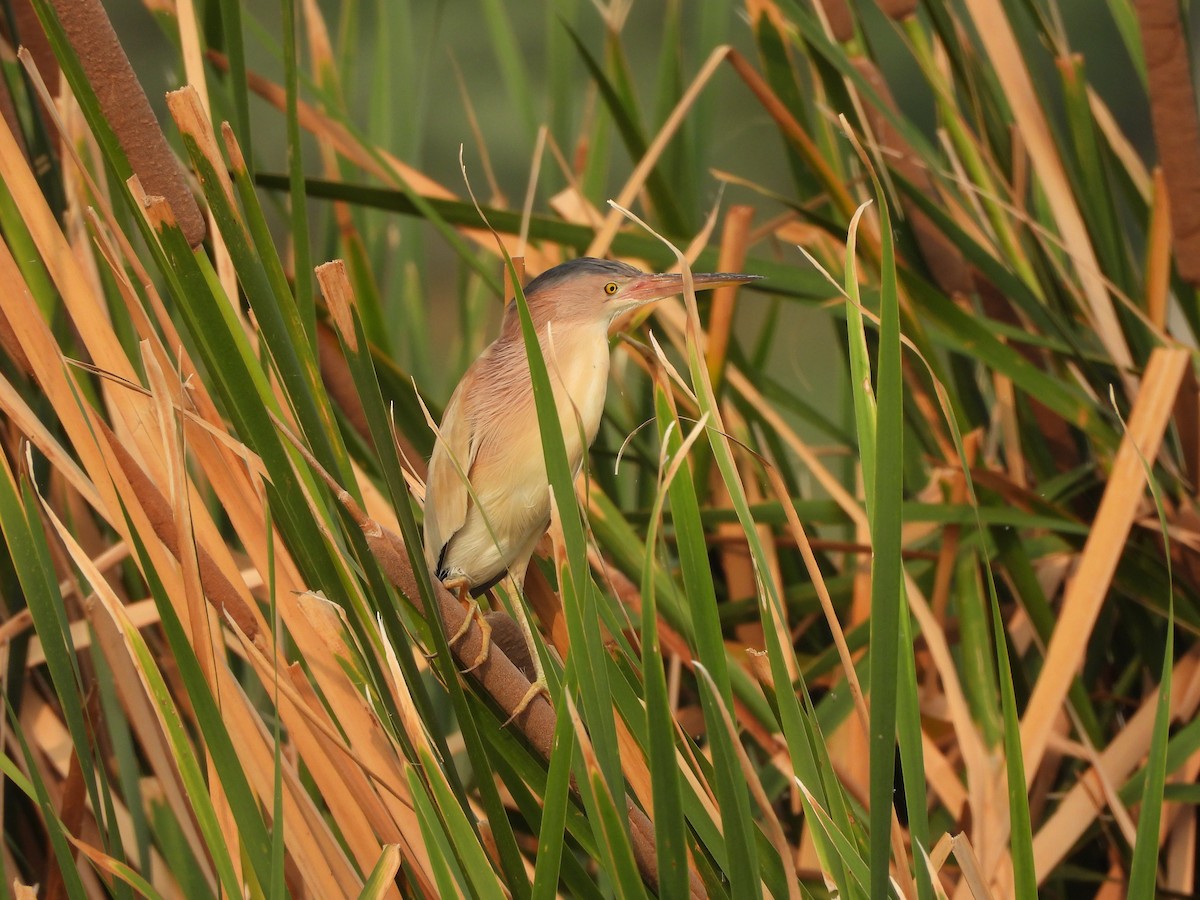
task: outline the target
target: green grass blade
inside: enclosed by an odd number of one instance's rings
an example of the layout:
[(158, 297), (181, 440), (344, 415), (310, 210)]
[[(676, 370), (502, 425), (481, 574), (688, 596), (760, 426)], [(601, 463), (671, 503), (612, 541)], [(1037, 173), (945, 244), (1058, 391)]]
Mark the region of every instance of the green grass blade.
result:
[[(656, 567), (648, 565), (643, 569), (641, 637), (646, 716), (658, 862), (658, 891), (661, 896), (683, 896), (688, 891), (688, 874), (682, 794), (675, 744), (675, 725), (670, 706), (657, 623), (658, 617), (655, 590)], [(659, 515), (676, 478), (683, 477), (688, 467), (686, 452), (701, 432), (695, 430), (686, 442), (682, 439), (668, 399), (665, 386), (658, 384), (655, 391), (659, 428), (666, 438), (663, 463), (671, 468), (662, 475), (646, 540), (646, 558), (653, 559), (658, 536)], [(675, 518), (677, 529), (689, 530), (694, 534), (700, 526), (697, 508)], [(716, 656), (721, 664), (725, 662), (723, 648)], [(690, 499), (695, 507), (694, 491)]]
[(441, 819), (446, 830), (447, 838), (452, 845), (475, 895), (486, 900), (503, 900), (506, 894), (481, 845), (479, 837), (464, 813), (458, 799), (451, 790), (440, 765), (427, 751), (421, 751), (422, 768)]
[(72, 848), (67, 839), (65, 828), (58, 817), (46, 786), (39, 773), (39, 767), (29, 747), (15, 710), (5, 698), (6, 711), (12, 723), (12, 733), (19, 744), (26, 768), (35, 774), (32, 781), (27, 780), (6, 753), (0, 751), (0, 768), (17, 785), (22, 787), (27, 796), (38, 805), (51, 842), (53, 853), (59, 864), (58, 870), (68, 897), (72, 900), (83, 900), (88, 896), (76, 865)]
[(280, 0), (283, 36), (284, 73), (286, 92), (287, 152), (289, 170), (292, 237), (292, 246), (295, 257), (295, 306), (310, 348), (316, 346), (315, 302), (311, 276), (312, 271), (307, 198), (303, 190), (304, 174), (300, 127), (298, 119), (299, 80), (297, 59), (298, 21), (296, 10), (296, 0)]
[(616, 750), (617, 745), (607, 661), (599, 629), (594, 626), (598, 615), (595, 587), (589, 575), (586, 557), (586, 541), (581, 514), (574, 494), (574, 476), (567, 458), (564, 438), (540, 338), (534, 327), (525, 298), (514, 270), (510, 270), (530, 369), (544, 457), (567, 551), (567, 583), (560, 584), (573, 653), (582, 653), (582, 664), (577, 670), (590, 734), (604, 778), (614, 796), (623, 796), (623, 778)]
[(253, 172), (253, 146), (245, 48), (242, 30), (241, 5), (237, 0), (219, 0), (221, 31), (220, 49), (224, 51), (229, 63), (229, 71), (226, 77), (227, 86), (232, 100), (233, 126), (240, 144), (245, 150), (249, 167)]
[(1171, 685), (1174, 662), (1173, 646), (1174, 636), (1174, 618), (1172, 614), (1168, 619), (1162, 668), (1152, 734), (1139, 810), (1137, 831), (1129, 877), (1128, 897), (1148, 897), (1155, 894), (1157, 881), (1161, 810), (1163, 806), (1167, 768), (1167, 748), (1171, 723)]
[[(901, 676), (899, 653), (911, 653), (911, 643), (902, 648), (899, 644), (906, 632), (901, 547), (903, 484), (903, 424), (904, 406), (898, 302), (888, 207), (872, 170), (878, 203), (882, 254), (878, 359), (874, 393), (870, 388), (870, 369), (861, 317), (850, 333), (855, 406), (872, 548), (870, 673), (868, 688), (871, 700), (870, 755), (870, 896), (884, 898), (888, 893), (892, 802), (894, 788), (898, 692)], [(847, 243), (847, 286), (851, 299), (847, 322), (859, 315), (855, 298), (857, 278), (853, 262), (854, 242)], [(905, 704), (910, 716), (917, 710)]]
[[(558, 714), (555, 728), (543, 800), (542, 820), (538, 835), (538, 851), (533, 882), (532, 900), (553, 900), (557, 895), (560, 870), (563, 858), (568, 808), (570, 803), (569, 787), (575, 749), (575, 733), (568, 716)], [(568, 669), (572, 663), (568, 660)]]

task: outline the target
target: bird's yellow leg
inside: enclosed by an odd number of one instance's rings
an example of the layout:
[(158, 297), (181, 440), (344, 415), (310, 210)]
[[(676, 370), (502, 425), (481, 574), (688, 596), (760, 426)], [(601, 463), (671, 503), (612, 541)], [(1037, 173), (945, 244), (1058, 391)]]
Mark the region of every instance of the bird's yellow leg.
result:
[[(528, 611), (523, 594), (523, 587), (515, 576), (511, 575), (504, 581), (513, 601), (513, 607), (525, 638), (536, 673), (536, 678), (501, 726), (507, 726), (523, 713), (537, 696), (542, 695), (548, 701), (552, 700), (534, 637)], [(525, 572), (523, 567), (517, 567), (517, 571)]]
[(481, 643), (480, 650), (475, 660), (464, 672), (471, 672), (484, 663), (490, 652), (492, 627), (484, 617), (476, 600), (469, 596), (469, 583), (462, 579), (453, 579), (442, 582), (448, 589), (456, 592), (458, 601), (468, 613), (459, 629), (448, 639), (448, 646), (452, 648), (469, 632), (472, 622), (478, 623), (481, 633)]

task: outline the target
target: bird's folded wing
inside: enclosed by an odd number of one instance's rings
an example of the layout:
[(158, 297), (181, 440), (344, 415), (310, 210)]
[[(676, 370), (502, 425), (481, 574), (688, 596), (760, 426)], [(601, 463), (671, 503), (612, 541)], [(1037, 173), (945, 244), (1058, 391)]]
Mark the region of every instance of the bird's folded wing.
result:
[(478, 450), (465, 387), (469, 381), (469, 372), (450, 399), (443, 417), (441, 430), (429, 463), (425, 507), (425, 556), (431, 570), (436, 570), (446, 546), (465, 521), (470, 502), (467, 478)]

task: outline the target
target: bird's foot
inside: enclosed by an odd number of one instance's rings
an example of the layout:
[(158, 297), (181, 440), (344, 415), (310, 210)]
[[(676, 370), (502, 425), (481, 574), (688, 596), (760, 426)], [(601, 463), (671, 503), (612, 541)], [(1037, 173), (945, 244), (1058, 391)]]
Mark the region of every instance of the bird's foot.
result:
[(502, 727), (506, 727), (510, 724), (524, 712), (537, 696), (542, 696), (550, 703), (551, 697), (547, 684), (542, 678), (538, 678), (530, 684), (529, 688), (514, 708), (506, 720), (502, 723)]
[(467, 635), (473, 623), (477, 624), (481, 633), (481, 643), (479, 651), (474, 661), (462, 672), (471, 673), (486, 661), (490, 652), (492, 627), (482, 613), (477, 602), (466, 595), (466, 590), (461, 590), (459, 598), (468, 612), (461, 625), (454, 635), (448, 639), (448, 646), (452, 648)]

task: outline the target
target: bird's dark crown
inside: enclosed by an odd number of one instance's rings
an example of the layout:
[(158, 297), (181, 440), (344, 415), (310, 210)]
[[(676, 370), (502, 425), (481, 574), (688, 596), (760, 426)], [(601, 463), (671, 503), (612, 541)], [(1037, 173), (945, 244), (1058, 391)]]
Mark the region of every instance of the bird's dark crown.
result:
[(581, 257), (560, 264), (542, 273), (525, 286), (524, 292), (527, 297), (541, 291), (554, 287), (566, 279), (588, 274), (600, 274), (627, 277), (643, 274), (640, 270), (623, 262), (587, 257)]

